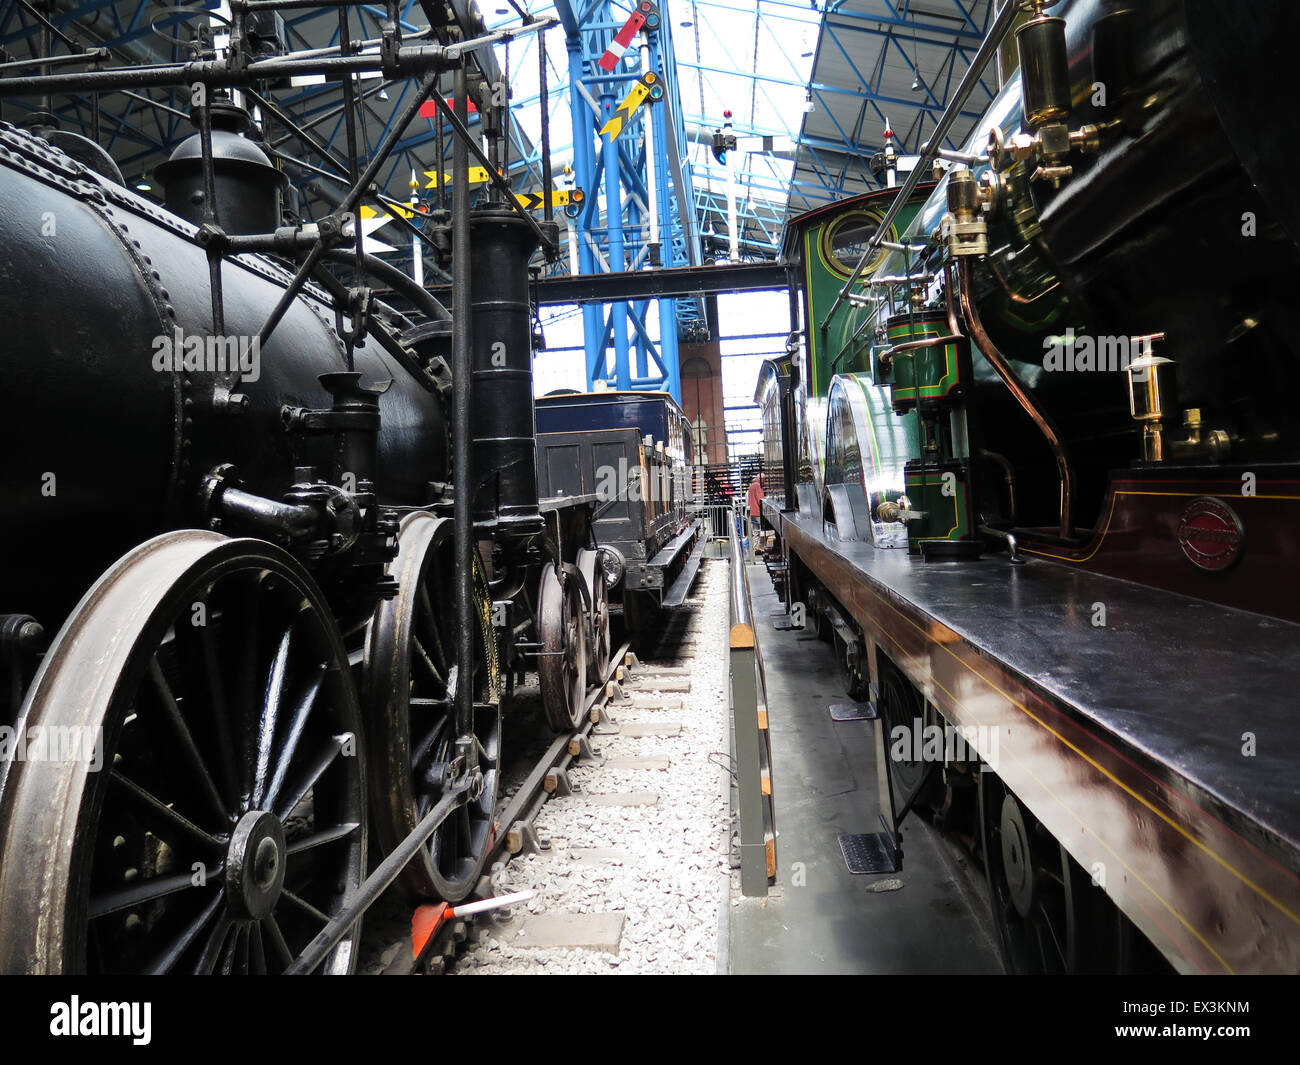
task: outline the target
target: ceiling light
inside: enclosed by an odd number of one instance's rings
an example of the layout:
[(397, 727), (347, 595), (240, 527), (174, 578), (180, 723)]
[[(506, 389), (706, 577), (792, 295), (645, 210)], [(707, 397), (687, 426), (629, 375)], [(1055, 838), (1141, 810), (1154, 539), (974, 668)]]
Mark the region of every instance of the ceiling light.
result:
[(805, 113), (812, 113), (815, 111), (816, 107), (811, 89), (809, 89), (806, 94), (806, 98), (804, 108)]
[(153, 186), (147, 173), (141, 175), (135, 186), (136, 190), (143, 192), (153, 192)]

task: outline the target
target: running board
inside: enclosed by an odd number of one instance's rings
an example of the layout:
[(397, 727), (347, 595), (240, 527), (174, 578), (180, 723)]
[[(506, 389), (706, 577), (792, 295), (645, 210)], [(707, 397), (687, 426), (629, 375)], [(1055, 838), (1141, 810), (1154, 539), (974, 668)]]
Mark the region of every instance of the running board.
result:
[(689, 557), (682, 571), (664, 597), (662, 605), (666, 608), (672, 608), (681, 606), (688, 595), (698, 573), (703, 557), (704, 541), (700, 540)]

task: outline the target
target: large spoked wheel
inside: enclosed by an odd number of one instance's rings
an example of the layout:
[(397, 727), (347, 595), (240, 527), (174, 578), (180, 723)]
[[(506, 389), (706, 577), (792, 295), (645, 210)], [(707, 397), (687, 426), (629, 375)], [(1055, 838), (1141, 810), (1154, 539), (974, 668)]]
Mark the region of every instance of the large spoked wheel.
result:
[[(358, 887), (364, 875), (366, 836), (360, 717), (341, 636), (317, 588), (291, 556), (263, 542), (188, 530), (157, 537), (124, 556), (87, 594), (59, 634), (23, 706), (23, 729), (62, 746), (13, 764), (2, 801), (3, 867), (0, 883), (0, 971), (274, 973), (286, 968)], [(356, 927), (325, 960), (322, 972), (349, 972), (359, 931)]]
[(543, 567), (539, 600), (539, 627), (542, 650), (537, 664), (544, 709), (549, 724), (557, 731), (578, 728), (584, 712), (587, 683), (587, 657), (585, 605), (580, 576), (572, 569), (562, 569), (557, 577), (555, 566), (547, 565)]
[(587, 621), (585, 636), (588, 650), (587, 663), (588, 668), (587, 681), (589, 685), (598, 685), (603, 683), (609, 668), (611, 653), (609, 600), (604, 571), (599, 562), (599, 551), (584, 549), (579, 552), (577, 566), (586, 585), (591, 606), (586, 615)]
[(1123, 972), (1128, 963), (1131, 927), (1101, 888), (1093, 885), (1088, 874), (991, 771), (981, 773), (979, 809), (992, 915), (997, 926), (1005, 964), (1011, 972), (1027, 974), (1090, 974)]
[[(409, 834), (469, 765), (457, 746), (456, 716), (449, 695), (457, 659), (454, 599), (454, 522), (420, 512), (405, 517), (399, 531), (398, 554), (389, 571), (398, 580), (399, 594), (378, 607), (367, 638), (364, 687), (372, 745), (371, 802), (378, 845), (387, 853)], [(491, 625), (491, 601), (486, 576), (476, 556), (474, 578), (475, 594), (474, 755), (482, 775), (482, 787), (444, 821), (402, 875), (401, 884), (408, 895), (460, 901), (473, 890), (493, 842), (495, 805), (498, 796), (501, 725), (495, 633)]]
[[(921, 744), (921, 736), (913, 736), (925, 726), (925, 707), (919, 693), (901, 672), (889, 662), (880, 671), (879, 710), (881, 714), (891, 760), (891, 782), (896, 809), (900, 809), (907, 799), (920, 786), (930, 766), (923, 760), (916, 760), (910, 757)], [(926, 800), (934, 789), (927, 786), (924, 795), (918, 795), (914, 808), (923, 815), (927, 810)], [(907, 756), (895, 757), (895, 750), (907, 751)], [(908, 737), (901, 745), (896, 742), (896, 737)], [(904, 733), (895, 733), (900, 727)]]

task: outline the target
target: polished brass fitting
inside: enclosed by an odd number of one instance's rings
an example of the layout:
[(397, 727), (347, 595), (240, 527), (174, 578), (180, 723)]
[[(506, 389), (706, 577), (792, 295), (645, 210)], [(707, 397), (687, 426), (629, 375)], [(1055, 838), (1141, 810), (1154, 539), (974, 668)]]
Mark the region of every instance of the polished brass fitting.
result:
[(969, 168), (962, 166), (953, 168), (949, 175), (947, 191), (949, 218), (946, 228), (949, 252), (955, 257), (985, 255), (988, 251), (988, 239), (987, 224), (984, 213), (988, 186), (981, 186)]

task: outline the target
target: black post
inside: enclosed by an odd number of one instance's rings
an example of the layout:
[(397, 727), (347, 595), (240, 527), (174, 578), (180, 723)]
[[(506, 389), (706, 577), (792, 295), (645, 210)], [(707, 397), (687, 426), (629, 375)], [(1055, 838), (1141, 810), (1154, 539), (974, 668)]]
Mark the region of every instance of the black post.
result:
[[(468, 182), (468, 145), (465, 137), (457, 136), (453, 142), (452, 193), (453, 231), (453, 408), (452, 431), (454, 498), (455, 610), (457, 633), (457, 683), (454, 697), (458, 737), (472, 733), (473, 715), (474, 630), (473, 587), (473, 537), (470, 439), (472, 334), (469, 189)], [(456, 69), (454, 81), (454, 109), (463, 126), (467, 118), (467, 76), (464, 64)]]

